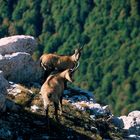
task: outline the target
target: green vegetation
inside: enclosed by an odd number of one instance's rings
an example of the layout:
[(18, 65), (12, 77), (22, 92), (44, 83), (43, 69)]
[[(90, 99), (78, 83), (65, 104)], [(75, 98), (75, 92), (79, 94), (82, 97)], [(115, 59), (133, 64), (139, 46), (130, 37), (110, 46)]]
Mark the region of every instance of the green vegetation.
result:
[(0, 0), (0, 37), (18, 34), (26, 34), (35, 36), (39, 43), (38, 48), (34, 54), (34, 58), (38, 58), (44, 52), (56, 52), (60, 54), (71, 54), (77, 44), (86, 45), (83, 52), (79, 69), (75, 76), (76, 78), (75, 84), (85, 89), (87, 89), (93, 92), (100, 103), (106, 104), (110, 104), (115, 114), (125, 114), (130, 111), (136, 109), (140, 109), (140, 70), (140, 61), (139, 63), (140, 53), (140, 0), (74, 0), (4, 0), (6, 1)]

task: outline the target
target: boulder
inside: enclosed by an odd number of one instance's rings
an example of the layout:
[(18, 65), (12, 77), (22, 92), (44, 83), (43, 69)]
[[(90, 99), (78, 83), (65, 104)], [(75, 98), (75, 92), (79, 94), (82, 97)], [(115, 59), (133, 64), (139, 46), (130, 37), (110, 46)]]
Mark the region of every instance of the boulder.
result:
[(37, 43), (33, 36), (29, 36), (21, 35), (17, 35), (15, 36), (7, 37), (0, 39), (0, 70), (2, 70), (4, 74), (4, 76), (7, 80), (21, 83), (30, 82), (37, 82), (41, 79), (43, 72), (40, 66), (39, 67), (39, 62), (35, 62), (32, 58), (32, 55), (37, 46)]
[(26, 52), (32, 55), (37, 45), (37, 43), (35, 39), (33, 39), (35, 38), (31, 36), (19, 35), (14, 35), (16, 36), (7, 37), (0, 39), (0, 54), (2, 55), (9, 54), (17, 52)]
[(133, 111), (129, 113), (128, 116), (123, 116), (119, 117), (123, 120), (124, 125), (124, 129), (127, 129), (130, 136), (130, 134), (132, 134), (139, 135), (140, 137), (140, 111)]
[(128, 114), (129, 117), (138, 118), (140, 119), (140, 111), (136, 110), (131, 112)]
[(133, 122), (133, 117), (124, 116), (120, 116), (119, 119), (119, 121), (120, 119), (123, 124), (123, 129), (128, 130), (129, 130), (132, 125), (131, 123)]
[(122, 128), (129, 134), (127, 135), (133, 135), (140, 136), (140, 111), (133, 111), (129, 113), (128, 116), (113, 117), (112, 120), (114, 124), (118, 127), (120, 126)]
[(0, 70), (2, 70), (4, 74), (5, 78), (11, 81), (22, 83), (29, 82), (33, 82), (37, 81), (41, 78), (42, 70), (37, 62), (34, 62), (30, 54), (25, 52), (18, 52), (16, 53), (8, 54), (4, 56), (0, 55)]
[(0, 71), (0, 112), (4, 112), (6, 109), (6, 101), (7, 89), (9, 85), (8, 81), (4, 78), (3, 73), (4, 72)]

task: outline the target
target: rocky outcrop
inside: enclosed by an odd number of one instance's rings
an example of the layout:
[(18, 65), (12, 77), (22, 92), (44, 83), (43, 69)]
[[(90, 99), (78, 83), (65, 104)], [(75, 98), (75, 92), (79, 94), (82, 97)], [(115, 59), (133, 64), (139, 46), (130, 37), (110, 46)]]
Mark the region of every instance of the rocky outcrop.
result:
[[(5, 139), (12, 139), (16, 133), (22, 131), (22, 130), (18, 131), (18, 129), (13, 133), (11, 126), (11, 121), (17, 128), (17, 124), (23, 125), (27, 130), (23, 130), (28, 132), (29, 132), (29, 127), (32, 132), (31, 126), (32, 128), (32, 116), (31, 118), (31, 122), (30, 126), (26, 128), (27, 125), (23, 124), (27, 122), (27, 118), (23, 115), (24, 123), (18, 122), (15, 125), (15, 119), (20, 121), (21, 115), (19, 114), (14, 115), (13, 111), (20, 109), (16, 104), (17, 103), (26, 108), (28, 111), (42, 113), (43, 111), (43, 107), (42, 100), (39, 94), (40, 85), (37, 83), (33, 86), (34, 91), (33, 91), (18, 84), (16, 84), (13, 82), (23, 83), (39, 82), (42, 75), (42, 70), (37, 62), (33, 61), (32, 56), (34, 50), (36, 46), (36, 42), (34, 38), (30, 36), (26, 36), (20, 35), (22, 36), (16, 36), (0, 39), (0, 71), (0, 88), (0, 112), (4, 112), (7, 109), (12, 110), (12, 113), (7, 115), (11, 116), (6, 121), (10, 124), (4, 127), (5, 121), (5, 116), (0, 121), (0, 138)], [(64, 92), (63, 103), (64, 105), (66, 102), (65, 111), (66, 112), (62, 120), (68, 118), (68, 122), (76, 117), (77, 124), (82, 121), (81, 114), (79, 118), (78, 112), (71, 113), (74, 109), (79, 110), (85, 115), (84, 111), (89, 113), (85, 114), (89, 116), (83, 120), (87, 120), (79, 125), (89, 133), (93, 134), (94, 133), (99, 136), (103, 138), (112, 138), (111, 133), (114, 135), (119, 130), (125, 130), (126, 134), (121, 136), (128, 140), (131, 139), (135, 139), (140, 138), (140, 111), (134, 111), (128, 114), (128, 116), (115, 117), (111, 112), (108, 105), (103, 106), (95, 102), (95, 97), (94, 99), (93, 93), (82, 90), (78, 88), (70, 88)], [(38, 124), (37, 125), (37, 131), (38, 129), (38, 125), (42, 124), (43, 126), (42, 117), (40, 123), (36, 123), (36, 119), (34, 125)], [(9, 83), (7, 80), (14, 81)], [(64, 118), (67, 113), (69, 115)], [(115, 127), (112, 129), (113, 124)], [(6, 97), (8, 94), (8, 100)], [(72, 115), (78, 115), (74, 117)], [(21, 135), (19, 133), (17, 137)], [(74, 123), (72, 121), (71, 125)], [(71, 118), (68, 116), (71, 115)], [(35, 87), (37, 88), (35, 91)]]
[(10, 55), (8, 54), (4, 56), (1, 55), (0, 60), (0, 69), (4, 72), (4, 76), (7, 77), (5, 78), (11, 81), (22, 83), (29, 82), (38, 81), (41, 76), (41, 70), (38, 63), (33, 61), (33, 60), (30, 54), (25, 52), (16, 52), (18, 53), (14, 53)]
[(15, 104), (15, 103), (11, 101), (6, 99), (7, 91), (7, 86), (9, 85), (8, 81), (12, 81), (20, 83), (25, 83), (34, 82), (40, 80), (40, 79), (42, 75), (42, 70), (40, 67), (38, 62), (36, 62), (32, 59), (32, 55), (37, 45), (37, 43), (34, 37), (21, 35), (17, 35), (15, 36), (7, 37), (0, 39), (0, 83), (0, 111), (3, 112), (7, 109), (5, 108), (12, 110), (17, 110), (18, 108)]
[(134, 140), (140, 139), (140, 111), (133, 111), (129, 113), (128, 116), (123, 116), (117, 117), (113, 116), (113, 118), (111, 120), (115, 126), (121, 129), (125, 130), (126, 136), (128, 140), (130, 139), (131, 140), (131, 139)]
[(140, 136), (140, 111), (133, 111), (129, 113), (128, 116), (122, 116), (118, 118), (121, 119), (123, 121), (124, 127), (123, 128), (127, 130), (128, 130), (128, 134), (131, 135), (133, 134), (138, 135)]
[[(135, 111), (131, 112), (128, 116), (116, 117), (112, 114), (110, 109), (108, 105), (104, 106), (101, 105), (95, 102), (95, 99), (92, 93), (87, 91), (75, 88), (69, 88), (64, 92), (63, 103), (63, 109), (64, 113), (60, 118), (60, 122), (64, 120), (66, 121), (65, 125), (68, 124), (67, 121), (68, 118), (68, 123), (71, 119), (72, 124), (71, 123), (72, 128), (77, 126), (74, 126), (77, 121), (78, 128), (79, 127), (84, 128), (85, 132), (83, 131), (85, 134), (87, 130), (89, 134), (90, 133), (95, 134), (105, 139), (105, 138), (109, 140), (111, 139), (115, 140), (116, 139), (132, 140), (136, 140), (140, 138), (139, 131), (139, 122), (140, 113), (139, 111)], [(8, 89), (8, 97), (13, 101), (19, 104), (25, 108), (30, 112), (30, 111), (38, 114), (43, 114), (43, 104), (42, 99), (39, 93), (41, 84), (35, 83), (29, 88), (13, 82), (9, 82), (10, 85)], [(33, 131), (30, 127), (32, 127), (32, 123), (33, 124), (37, 126), (37, 130), (38, 132), (38, 127), (44, 127), (45, 123), (41, 117), (40, 121), (31, 118), (31, 123), (27, 125), (25, 125), (28, 119), (24, 115), (22, 116), (16, 112), (18, 114), (9, 114), (11, 119), (11, 117), (14, 117), (10, 120), (14, 121), (15, 117), (19, 117), (17, 124), (14, 125), (20, 124), (20, 126), (25, 124), (24, 129), (25, 130), (16, 130), (18, 135), (17, 137), (19, 137), (21, 131), (25, 131), (29, 132), (29, 127), (30, 129), (31, 133)], [(13, 132), (11, 126), (7, 127), (2, 127), (0, 130), (2, 134), (3, 132), (3, 137), (13, 137)], [(83, 115), (77, 116), (79, 111), (84, 114)], [(6, 107), (12, 107), (9, 103)], [(21, 117), (23, 117), (24, 123), (21, 121)], [(41, 137), (45, 134), (39, 133), (42, 134), (38, 137)], [(76, 115), (72, 120), (72, 115)], [(51, 112), (49, 117), (54, 117), (52, 116), (54, 115), (51, 116)], [(83, 118), (84, 122), (81, 122)], [(3, 121), (2, 124), (4, 124)]]
[(4, 72), (0, 71), (0, 112), (4, 112), (6, 109), (6, 101), (7, 89), (9, 85), (8, 81), (4, 78), (3, 73)]
[(63, 95), (64, 97), (63, 98), (65, 99), (74, 106), (80, 110), (85, 111), (90, 111), (90, 116), (93, 120), (94, 119), (97, 117), (102, 116), (111, 115), (111, 112), (108, 105), (104, 106), (99, 105), (101, 104), (96, 103), (95, 98), (93, 95), (93, 93), (88, 91), (83, 90), (79, 88), (75, 87), (76, 88), (69, 88), (69, 89), (64, 91), (64, 95)]
[(0, 70), (2, 70), (4, 74), (5, 78), (11, 81), (17, 82), (21, 83), (38, 81), (41, 77), (42, 73), (42, 71), (40, 67), (38, 62), (33, 61), (32, 56), (31, 56), (36, 47), (36, 43), (37, 44), (34, 38), (30, 36), (18, 35), (20, 36), (14, 36), (1, 39), (0, 40)]
[(35, 49), (37, 44), (35, 39), (33, 38), (35, 37), (29, 36), (21, 35), (17, 35), (15, 36), (7, 37), (0, 39), (0, 54), (2, 55), (11, 54), (17, 52), (26, 52), (30, 54), (34, 54), (33, 53)]
[(7, 96), (8, 90), (6, 89), (10, 88), (10, 85), (8, 81), (4, 78), (3, 73), (4, 72), (0, 71), (0, 113), (5, 112), (6, 109), (13, 111), (17, 111), (20, 107), (17, 105), (12, 101), (6, 98)]
[(64, 99), (66, 99), (70, 104), (83, 111), (89, 111), (90, 113), (90, 117), (92, 120), (96, 120), (96, 118), (103, 117), (107, 117), (106, 121), (109, 123), (114, 124), (114, 126), (118, 128), (123, 131), (124, 129), (125, 133), (125, 136), (127, 140), (135, 140), (140, 139), (140, 111), (133, 111), (128, 114), (128, 116), (123, 116), (117, 117), (112, 114), (110, 109), (108, 105), (104, 106), (95, 102), (95, 97), (94, 99), (93, 93), (79, 89), (80, 88), (76, 88), (74, 89), (70, 89), (65, 91), (64, 94)]

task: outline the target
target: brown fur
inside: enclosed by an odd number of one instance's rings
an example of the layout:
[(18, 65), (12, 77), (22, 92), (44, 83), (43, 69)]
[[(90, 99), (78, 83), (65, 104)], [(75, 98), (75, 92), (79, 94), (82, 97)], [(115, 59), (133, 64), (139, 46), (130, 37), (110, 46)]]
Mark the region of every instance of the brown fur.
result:
[(55, 54), (43, 54), (40, 58), (40, 63), (41, 65), (44, 69), (45, 70), (57, 69), (58, 71), (62, 71), (67, 69), (71, 69), (75, 66), (75, 62), (77, 62), (79, 60), (81, 53), (82, 48), (78, 48), (80, 49), (76, 49), (74, 54), (70, 56), (63, 56)]
[(60, 73), (52, 75), (49, 76), (43, 85), (42, 84), (41, 90), (40, 92), (43, 98), (44, 106), (45, 111), (46, 109), (46, 116), (47, 118), (48, 114), (49, 105), (53, 103), (55, 107), (55, 115), (56, 119), (58, 115), (57, 112), (57, 111), (60, 107), (60, 111), (62, 112), (62, 96), (64, 89), (64, 84), (65, 80), (72, 82), (73, 81), (71, 77), (71, 70), (69, 69), (66, 70)]

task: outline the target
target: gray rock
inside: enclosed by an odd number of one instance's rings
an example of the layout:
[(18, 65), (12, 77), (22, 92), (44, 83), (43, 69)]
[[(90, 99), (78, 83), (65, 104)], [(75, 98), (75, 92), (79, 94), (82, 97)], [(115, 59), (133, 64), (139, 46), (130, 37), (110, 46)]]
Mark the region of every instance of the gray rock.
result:
[(128, 114), (129, 118), (130, 117), (140, 118), (140, 111), (136, 110), (137, 111), (133, 111)]
[(114, 124), (118, 127), (120, 126), (129, 133), (127, 134), (130, 135), (135, 135), (140, 136), (140, 111), (134, 111), (130, 113), (129, 112), (128, 116), (113, 117), (112, 120)]
[(19, 35), (14, 35), (16, 36), (7, 37), (0, 39), (0, 54), (4, 55), (7, 54), (11, 54), (17, 52), (26, 52), (32, 54), (33, 54), (34, 51), (36, 47), (37, 43), (35, 39), (33, 39), (35, 38), (31, 36)]
[(12, 139), (12, 132), (9, 130), (5, 128), (1, 128), (0, 131), (0, 139), (3, 139), (8, 140)]
[(103, 106), (102, 108), (105, 112), (106, 114), (111, 115), (112, 115), (109, 105), (105, 105), (107, 106)]
[(140, 136), (134, 135), (129, 135), (127, 138), (127, 140), (140, 140)]
[(120, 116), (119, 119), (123, 121), (124, 127), (122, 128), (127, 130), (131, 128), (129, 127), (133, 126), (131, 124), (133, 120), (133, 117), (124, 116)]
[(100, 104), (96, 103), (94, 103), (90, 108), (90, 109), (92, 113), (92, 115), (98, 116), (102, 116), (111, 115), (112, 114), (108, 105), (102, 107)]
[(15, 36), (7, 37), (0, 39), (0, 83), (0, 111), (3, 112), (7, 109), (5, 108), (12, 110), (18, 110), (18, 107), (12, 102), (8, 102), (10, 101), (6, 100), (7, 90), (7, 86), (9, 86), (8, 80), (20, 83), (25, 83), (40, 81), (43, 73), (41, 67), (39, 66), (39, 62), (36, 62), (33, 60), (31, 55), (32, 55), (37, 45), (36, 40), (33, 38), (35, 37), (20, 35)]
[(124, 128), (124, 124), (122, 119), (118, 117), (114, 116), (113, 116), (110, 121), (117, 127), (120, 128)]
[(4, 112), (6, 110), (6, 106), (5, 101), (6, 101), (7, 89), (9, 85), (8, 81), (4, 78), (3, 73), (4, 72), (0, 71), (0, 112)]
[(128, 131), (129, 136), (131, 134), (140, 135), (140, 118), (138, 118), (127, 116), (129, 117), (119, 117), (122, 118), (124, 125), (124, 129), (127, 129)]
[(17, 105), (12, 101), (8, 99), (7, 98), (5, 102), (6, 106), (6, 109), (11, 111), (15, 111), (16, 112), (20, 110), (22, 108), (18, 105)]
[(18, 53), (14, 53), (10, 55), (9, 54), (2, 57), (0, 57), (0, 71), (1, 69), (4, 73), (5, 78), (11, 81), (23, 83), (24, 82), (32, 82), (37, 81), (41, 78), (42, 74), (42, 70), (37, 62), (34, 62), (30, 54), (29, 53), (21, 52), (16, 52)]

